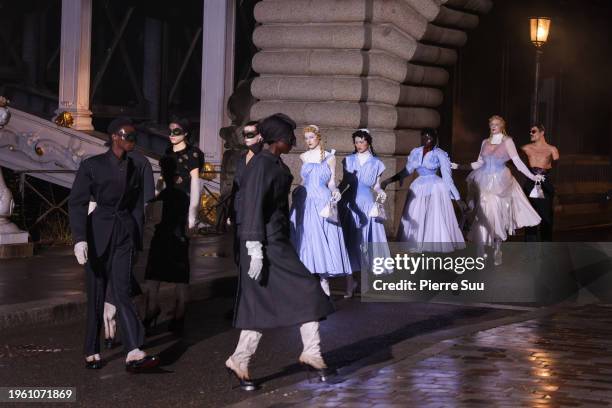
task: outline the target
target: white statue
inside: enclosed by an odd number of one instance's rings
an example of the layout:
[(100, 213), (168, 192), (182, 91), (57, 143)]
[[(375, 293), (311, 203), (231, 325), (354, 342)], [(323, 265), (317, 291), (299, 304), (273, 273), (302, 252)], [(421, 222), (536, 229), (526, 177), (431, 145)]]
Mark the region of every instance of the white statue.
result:
[[(28, 233), (19, 229), (16, 225), (10, 222), (9, 218), (12, 214), (14, 206), (14, 202), (11, 191), (6, 185), (3, 176), (1, 166), (0, 169), (0, 244), (7, 244), (28, 243)], [(7, 108), (8, 102), (5, 98), (0, 96), (0, 129), (4, 127), (10, 119), (10, 113)]]

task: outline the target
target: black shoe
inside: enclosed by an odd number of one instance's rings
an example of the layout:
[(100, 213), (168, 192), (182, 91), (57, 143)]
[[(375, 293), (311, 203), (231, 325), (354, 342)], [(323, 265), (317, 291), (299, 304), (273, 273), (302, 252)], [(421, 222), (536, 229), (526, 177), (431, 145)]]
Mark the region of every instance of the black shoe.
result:
[(320, 382), (328, 382), (332, 376), (336, 374), (336, 371), (327, 367), (319, 369), (314, 367), (307, 363), (301, 361), (301, 365), (305, 368), (307, 375), (308, 380), (310, 383), (311, 375), (313, 371), (318, 378)]
[(158, 366), (160, 362), (158, 355), (148, 355), (138, 360), (134, 360), (127, 362), (125, 366), (127, 371), (131, 373), (140, 373), (149, 370)]
[(85, 364), (86, 362), (85, 367), (87, 369), (99, 369), (103, 368), (104, 364), (102, 360), (97, 360), (87, 361), (86, 359)]
[(241, 379), (231, 368), (227, 367), (226, 368), (226, 369), (228, 373), (228, 377), (230, 385), (230, 389), (232, 389), (232, 377), (236, 378), (239, 382), (239, 386), (242, 390), (247, 391), (254, 391), (258, 389), (258, 388), (254, 381), (253, 381), (249, 379)]
[(104, 343), (106, 349), (112, 349), (114, 345), (114, 338), (105, 338)]

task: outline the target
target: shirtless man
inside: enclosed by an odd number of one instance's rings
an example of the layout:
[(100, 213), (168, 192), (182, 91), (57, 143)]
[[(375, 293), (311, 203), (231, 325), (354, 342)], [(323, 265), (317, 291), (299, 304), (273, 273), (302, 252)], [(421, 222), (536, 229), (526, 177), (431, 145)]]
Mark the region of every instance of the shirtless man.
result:
[(533, 207), (538, 213), (542, 219), (541, 223), (537, 226), (533, 227), (527, 227), (525, 230), (525, 241), (544, 241), (552, 241), (554, 188), (549, 177), (549, 173), (552, 168), (555, 161), (559, 159), (559, 153), (556, 147), (547, 143), (545, 137), (545, 127), (541, 124), (536, 124), (531, 127), (531, 143), (524, 145), (521, 149), (527, 156), (530, 169), (534, 174), (540, 174), (546, 176), (545, 180), (540, 184), (544, 193), (544, 198), (534, 198), (529, 196), (534, 187), (534, 181), (528, 180), (523, 186), (525, 193), (528, 197)]

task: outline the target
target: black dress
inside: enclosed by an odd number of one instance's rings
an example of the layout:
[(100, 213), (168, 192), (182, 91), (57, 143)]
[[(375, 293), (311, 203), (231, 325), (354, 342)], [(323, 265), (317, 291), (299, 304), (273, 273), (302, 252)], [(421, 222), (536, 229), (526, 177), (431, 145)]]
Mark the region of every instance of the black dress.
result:
[[(288, 168), (280, 158), (264, 150), (250, 160), (241, 179), (240, 187), (242, 198), (239, 211), (242, 215), (239, 227), (240, 244), (240, 271), (234, 318), (234, 326), (242, 329), (260, 329), (282, 327), (323, 319), (333, 311), (333, 305), (321, 288), (318, 278), (311, 274), (301, 262), (289, 239), (289, 212), (288, 197), (291, 184), (293, 178)], [(250, 261), (245, 245), (245, 241), (258, 241), (263, 243), (264, 265), (259, 281), (255, 281), (248, 276)]]
[(189, 283), (190, 272), (189, 257), (189, 240), (186, 233), (190, 200), (191, 177), (190, 172), (194, 169), (200, 169), (204, 163), (204, 155), (197, 147), (189, 145), (184, 150), (174, 152), (170, 147), (160, 160), (160, 165), (165, 188), (155, 200), (161, 200), (163, 205), (161, 222), (156, 225), (154, 234), (151, 243), (145, 276), (145, 280), (151, 280), (178, 283)]

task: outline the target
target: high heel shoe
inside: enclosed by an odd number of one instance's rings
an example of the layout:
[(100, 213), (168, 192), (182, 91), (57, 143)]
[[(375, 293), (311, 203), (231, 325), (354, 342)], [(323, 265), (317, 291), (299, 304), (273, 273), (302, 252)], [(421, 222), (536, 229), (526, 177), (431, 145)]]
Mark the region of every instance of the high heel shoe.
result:
[(159, 357), (155, 355), (148, 355), (138, 360), (133, 360), (125, 363), (125, 367), (127, 372), (134, 373), (140, 373), (149, 370), (158, 366), (160, 362)]
[(162, 309), (158, 308), (152, 313), (147, 315), (143, 321), (143, 325), (145, 329), (149, 329), (152, 327), (150, 326), (156, 327), (158, 318), (161, 314), (161, 310)]
[(319, 379), (320, 382), (327, 382), (330, 378), (335, 372), (335, 370), (328, 368), (325, 364), (322, 358), (320, 357), (315, 361), (308, 361), (312, 359), (304, 357), (302, 354), (299, 359), (300, 364), (306, 371), (308, 380), (310, 383), (311, 371), (314, 372)]
[(318, 378), (320, 382), (328, 382), (330, 378), (334, 373), (334, 371), (326, 367), (324, 368), (317, 368), (305, 362), (300, 362), (301, 366), (306, 370), (308, 382), (312, 381), (311, 380), (311, 372), (314, 372)]
[(245, 391), (253, 391), (257, 390), (257, 386), (254, 381), (253, 381), (249, 379), (243, 379), (238, 376), (234, 370), (226, 366), (227, 367), (225, 367), (228, 373), (228, 379), (230, 386), (230, 391), (233, 387), (232, 386), (232, 377), (233, 377), (238, 380), (240, 388)]

